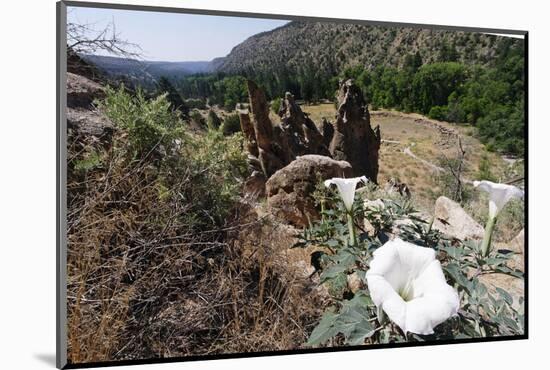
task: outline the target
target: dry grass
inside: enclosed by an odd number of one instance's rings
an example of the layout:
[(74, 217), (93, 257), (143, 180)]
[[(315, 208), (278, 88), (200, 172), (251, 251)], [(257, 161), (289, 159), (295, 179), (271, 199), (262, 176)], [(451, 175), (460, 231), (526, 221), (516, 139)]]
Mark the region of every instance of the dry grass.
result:
[[(150, 159), (130, 163), (112, 147), (80, 142), (71, 137), (68, 188), (69, 198), (68, 221), (68, 356), (70, 363), (136, 359), (299, 348), (304, 342), (323, 309), (315, 293), (308, 299), (303, 298), (313, 291), (312, 284), (305, 276), (304, 267), (298, 263), (289, 263), (287, 249), (292, 243), (293, 231), (261, 216), (248, 205), (236, 203), (225, 224), (216, 229), (199, 230), (193, 222), (193, 205), (181, 202), (177, 196), (167, 195), (159, 179), (158, 170)], [(92, 151), (101, 153), (102, 166), (82, 172), (75, 169), (74, 164)], [(192, 191), (193, 178), (183, 175), (173, 183), (174, 193)], [(297, 262), (303, 257), (295, 256)]]

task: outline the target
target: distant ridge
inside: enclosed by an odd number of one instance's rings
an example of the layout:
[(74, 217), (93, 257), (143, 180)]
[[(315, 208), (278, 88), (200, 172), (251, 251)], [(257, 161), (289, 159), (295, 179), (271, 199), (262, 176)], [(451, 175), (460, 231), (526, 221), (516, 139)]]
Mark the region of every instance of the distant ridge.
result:
[(213, 71), (213, 63), (210, 61), (192, 61), (176, 62), (154, 61), (145, 61), (118, 57), (94, 55), (80, 55), (87, 63), (92, 63), (108, 75), (115, 77), (120, 76), (128, 77), (139, 80), (156, 80), (162, 76), (176, 79), (184, 76), (201, 73), (208, 73)]

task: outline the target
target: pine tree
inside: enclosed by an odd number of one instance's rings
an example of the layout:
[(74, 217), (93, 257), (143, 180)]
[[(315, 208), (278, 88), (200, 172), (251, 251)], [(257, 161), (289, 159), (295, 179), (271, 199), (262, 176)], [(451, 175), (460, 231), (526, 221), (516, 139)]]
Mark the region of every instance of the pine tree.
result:
[(169, 80), (169, 79), (162, 75), (157, 82), (157, 95), (167, 94), (167, 98), (171, 105), (172, 109), (180, 111), (183, 115), (188, 116), (189, 110), (185, 103), (178, 92)]

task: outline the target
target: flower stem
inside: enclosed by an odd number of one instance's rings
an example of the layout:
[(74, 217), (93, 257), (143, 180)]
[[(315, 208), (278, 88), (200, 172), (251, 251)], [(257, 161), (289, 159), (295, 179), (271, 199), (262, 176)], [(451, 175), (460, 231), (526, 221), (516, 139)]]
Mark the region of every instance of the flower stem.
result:
[(347, 213), (347, 219), (349, 232), (350, 242), (352, 246), (356, 246), (357, 242), (356, 239), (356, 235), (352, 213), (351, 211)]
[(483, 257), (489, 256), (488, 255), (490, 251), (492, 236), (493, 231), (496, 224), (497, 217), (496, 216), (494, 217), (489, 217), (485, 228), (485, 232), (481, 247), (481, 253)]

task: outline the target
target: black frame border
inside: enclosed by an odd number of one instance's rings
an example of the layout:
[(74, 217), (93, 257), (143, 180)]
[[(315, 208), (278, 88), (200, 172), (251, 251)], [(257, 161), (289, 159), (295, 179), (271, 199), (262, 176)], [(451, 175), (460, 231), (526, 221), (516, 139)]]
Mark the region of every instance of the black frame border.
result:
[[(252, 357), (263, 357), (302, 354), (325, 353), (376, 349), (433, 346), (455, 344), (494, 342), (529, 339), (529, 301), (528, 296), (529, 262), (528, 227), (529, 209), (529, 167), (528, 150), (529, 134), (528, 130), (529, 102), (528, 96), (529, 84), (528, 72), (529, 58), (529, 32), (524, 30), (466, 27), (429, 24), (394, 22), (281, 14), (259, 13), (204, 9), (182, 8), (171, 7), (63, 0), (56, 3), (56, 122), (57, 139), (56, 146), (56, 261), (56, 367), (60, 369), (94, 368), (108, 366), (119, 366), (245, 358)], [(67, 171), (66, 134), (67, 127), (66, 120), (66, 27), (67, 7), (77, 7), (206, 15), (289, 20), (346, 23), (392, 27), (400, 27), (469, 32), (476, 32), (522, 36), (524, 41), (524, 137), (525, 189), (524, 272), (524, 308), (525, 312), (524, 331), (523, 335), (430, 341), (410, 343), (406, 342), (400, 343), (287, 350), (250, 352), (163, 358), (94, 362), (71, 364), (67, 363), (67, 303), (66, 296), (67, 282), (66, 263), (67, 251), (66, 228), (66, 175)]]

